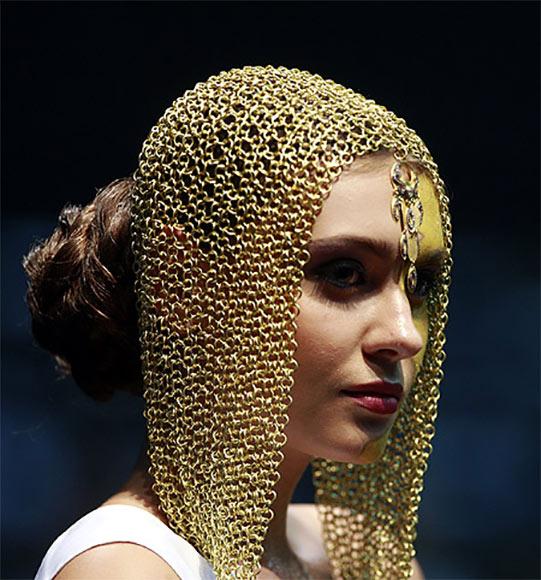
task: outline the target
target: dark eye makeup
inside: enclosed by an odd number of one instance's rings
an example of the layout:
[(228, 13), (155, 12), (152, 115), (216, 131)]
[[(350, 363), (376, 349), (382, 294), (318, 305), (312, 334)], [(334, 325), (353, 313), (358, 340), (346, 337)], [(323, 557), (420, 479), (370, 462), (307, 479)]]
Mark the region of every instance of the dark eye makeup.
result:
[(410, 296), (413, 302), (423, 302), (428, 296), (433, 287), (440, 269), (428, 267), (426, 268), (417, 269), (417, 274), (418, 278), (416, 287), (414, 291)]
[[(312, 294), (326, 301), (347, 305), (351, 304), (377, 288), (382, 275), (382, 263), (394, 260), (395, 249), (385, 241), (370, 238), (338, 236), (312, 241), (309, 247), (311, 258), (305, 269), (305, 280), (309, 281)], [(443, 262), (443, 251), (438, 250), (419, 257), (417, 264), (418, 283), (415, 291), (408, 296), (413, 307), (419, 307), (429, 295), (441, 270)]]
[(362, 263), (356, 259), (341, 257), (342, 258), (329, 259), (319, 264), (312, 266), (310, 264), (305, 272), (305, 279), (311, 283), (311, 293), (326, 302), (339, 303), (345, 304), (352, 303), (353, 299), (360, 297), (368, 282), (368, 277), (365, 269)]
[(363, 265), (356, 260), (350, 259), (338, 259), (326, 263), (318, 268), (314, 273), (315, 277), (320, 280), (341, 289), (346, 289), (360, 286), (366, 283), (366, 274)]
[[(363, 264), (358, 260), (350, 258), (337, 258), (308, 269), (305, 273), (305, 278), (313, 283), (313, 293), (324, 298), (337, 302), (342, 302), (362, 295), (368, 288), (370, 284), (369, 276)], [(440, 269), (436, 266), (428, 265), (418, 269), (418, 282), (415, 290), (410, 296), (413, 305), (418, 306), (425, 301), (433, 287)]]
[(418, 305), (426, 300), (435, 285), (438, 278), (442, 270), (444, 262), (444, 255), (443, 251), (438, 250), (420, 258), (416, 265), (418, 281), (415, 290), (410, 296), (413, 304)]

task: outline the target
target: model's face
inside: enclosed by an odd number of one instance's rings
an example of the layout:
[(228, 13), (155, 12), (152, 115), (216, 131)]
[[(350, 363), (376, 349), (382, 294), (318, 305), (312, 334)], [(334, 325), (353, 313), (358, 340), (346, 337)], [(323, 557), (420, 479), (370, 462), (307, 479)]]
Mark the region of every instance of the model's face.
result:
[(428, 178), (421, 174), (419, 191), (424, 210), (424, 220), (419, 230), (421, 242), (420, 253), (416, 263), (419, 279), (416, 292), (409, 296), (405, 289), (406, 265), (399, 255), (400, 226), (391, 215), (392, 187), (389, 174), (394, 160), (389, 153), (354, 161), (336, 182), (315, 223), (310, 248), (311, 259), (306, 266), (299, 308), (296, 359), (298, 363), (289, 414), (290, 422), (286, 428), (287, 446), (311, 456), (352, 463), (366, 463), (376, 460), (381, 454), (400, 406), (410, 390), (423, 355), (428, 333), (426, 294), (441, 265), (444, 243), (438, 204), (433, 186)]

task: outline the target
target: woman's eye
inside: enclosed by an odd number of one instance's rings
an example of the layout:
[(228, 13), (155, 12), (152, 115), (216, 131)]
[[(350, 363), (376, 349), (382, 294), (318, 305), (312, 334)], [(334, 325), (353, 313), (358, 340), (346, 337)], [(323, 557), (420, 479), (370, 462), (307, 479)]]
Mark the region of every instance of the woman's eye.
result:
[(351, 288), (357, 286), (363, 285), (366, 281), (366, 277), (363, 266), (358, 262), (354, 260), (339, 260), (329, 263), (321, 267), (315, 272), (318, 279), (343, 289)]
[(412, 292), (412, 297), (417, 300), (420, 301), (424, 300), (427, 297), (433, 286), (436, 278), (436, 272), (431, 270), (418, 270), (418, 277), (417, 284), (413, 293)]

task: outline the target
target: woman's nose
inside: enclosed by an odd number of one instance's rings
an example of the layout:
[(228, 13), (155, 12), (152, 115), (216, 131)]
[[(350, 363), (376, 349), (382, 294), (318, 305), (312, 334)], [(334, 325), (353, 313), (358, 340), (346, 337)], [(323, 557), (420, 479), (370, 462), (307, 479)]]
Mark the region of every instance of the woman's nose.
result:
[(363, 341), (363, 352), (368, 356), (384, 358), (388, 362), (395, 362), (413, 357), (423, 348), (423, 338), (414, 323), (410, 303), (404, 290), (397, 286), (381, 291), (377, 306), (373, 313), (373, 318)]

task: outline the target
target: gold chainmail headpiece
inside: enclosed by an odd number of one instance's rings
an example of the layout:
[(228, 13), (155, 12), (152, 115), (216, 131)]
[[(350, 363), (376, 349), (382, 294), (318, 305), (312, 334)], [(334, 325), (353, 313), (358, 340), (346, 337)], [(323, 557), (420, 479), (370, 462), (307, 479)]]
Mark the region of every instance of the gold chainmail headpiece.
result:
[[(349, 89), (306, 72), (270, 67), (248, 67), (215, 75), (175, 101), (152, 130), (143, 147), (137, 172), (132, 224), (151, 469), (156, 494), (173, 530), (193, 544), (212, 565), (218, 578), (254, 578), (257, 573), (274, 500), (293, 382), (297, 304), (312, 226), (335, 180), (354, 158), (387, 147), (399, 161), (411, 156), (429, 172), (439, 196), (446, 248), (450, 253), (451, 241), (448, 201), (436, 166), (421, 139), (396, 115)], [(417, 381), (403, 405), (382, 459), (366, 467), (318, 459), (312, 464), (326, 547), (335, 578), (409, 578), (422, 481), (431, 447), (441, 375), (450, 263), (450, 255), (429, 298), (429, 343)], [(410, 201), (394, 211), (395, 219), (406, 219)], [(398, 173), (393, 182), (401, 188)]]

